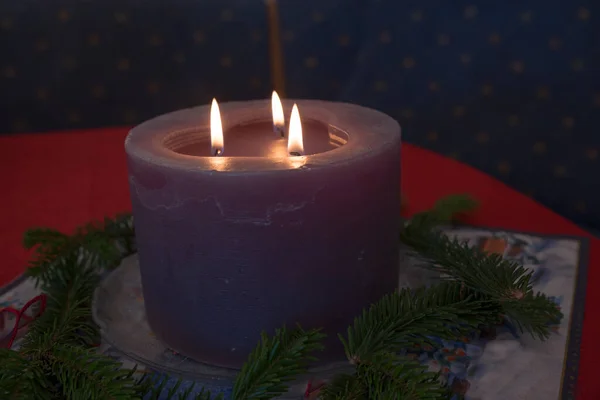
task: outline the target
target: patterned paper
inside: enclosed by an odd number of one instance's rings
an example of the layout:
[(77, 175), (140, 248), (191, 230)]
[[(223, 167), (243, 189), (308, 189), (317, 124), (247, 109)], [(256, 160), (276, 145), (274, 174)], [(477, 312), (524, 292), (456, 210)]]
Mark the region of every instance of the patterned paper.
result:
[[(578, 280), (585, 277), (585, 265), (581, 256), (583, 244), (577, 239), (543, 237), (499, 231), (494, 232), (462, 228), (453, 232), (456, 237), (491, 253), (495, 253), (519, 262), (534, 271), (535, 289), (551, 296), (565, 316), (561, 321), (554, 321), (552, 328), (554, 333), (546, 343), (535, 340), (528, 334), (522, 334), (507, 321), (491, 335), (470, 341), (470, 346), (476, 346), (479, 351), (472, 351), (473, 356), (464, 361), (442, 358), (440, 366), (457, 392), (467, 395), (466, 399), (549, 399), (558, 398), (569, 399), (573, 397), (573, 383), (576, 379), (580, 338), (573, 334), (576, 327), (581, 331), (584, 302), (584, 285), (578, 285), (577, 297), (574, 296)], [(441, 352), (453, 354), (446, 344)], [(456, 344), (460, 348), (467, 345)]]

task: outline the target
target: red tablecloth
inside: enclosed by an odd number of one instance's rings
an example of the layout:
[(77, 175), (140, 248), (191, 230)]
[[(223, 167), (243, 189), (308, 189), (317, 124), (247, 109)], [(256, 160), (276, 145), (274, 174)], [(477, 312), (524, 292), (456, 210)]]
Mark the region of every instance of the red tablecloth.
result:
[[(26, 229), (33, 226), (49, 226), (68, 231), (85, 222), (130, 209), (123, 144), (127, 130), (123, 127), (82, 132), (71, 132), (9, 136), (0, 136), (0, 163), (3, 173), (0, 198), (0, 252), (1, 258), (0, 285), (5, 284), (22, 273), (28, 256), (21, 246), (21, 236)], [(404, 194), (408, 197), (410, 213), (427, 209), (442, 196), (459, 192), (470, 193), (481, 202), (481, 208), (471, 222), (480, 225), (548, 234), (580, 235), (592, 238), (586, 307), (578, 386), (578, 400), (600, 400), (600, 380), (595, 377), (595, 363), (600, 357), (600, 349), (594, 345), (594, 338), (600, 337), (600, 319), (596, 317), (594, 309), (600, 305), (600, 275), (597, 265), (600, 260), (600, 242), (574, 224), (490, 177), (463, 164), (411, 145), (404, 145), (402, 182)]]

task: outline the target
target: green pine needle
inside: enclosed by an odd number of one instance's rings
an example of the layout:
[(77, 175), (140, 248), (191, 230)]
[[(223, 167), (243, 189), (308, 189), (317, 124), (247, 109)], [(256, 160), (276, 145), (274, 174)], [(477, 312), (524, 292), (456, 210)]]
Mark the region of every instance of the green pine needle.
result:
[(354, 374), (341, 374), (336, 376), (330, 381), (319, 391), (319, 400), (364, 400), (368, 398), (369, 389), (365, 383), (359, 377), (355, 372)]
[(503, 259), (500, 255), (485, 253), (479, 249), (432, 229), (427, 214), (408, 223), (400, 236), (401, 240), (414, 251), (414, 256), (423, 260), (422, 266), (436, 271), (445, 279), (458, 282), (465, 287), (482, 295), (502, 307), (502, 313), (513, 319), (519, 328), (542, 340), (547, 339), (550, 334), (549, 324), (562, 318), (562, 314), (555, 304), (543, 294), (533, 292), (532, 271), (515, 262)]
[(362, 363), (358, 366), (357, 375), (366, 385), (369, 391), (368, 399), (392, 400), (403, 399), (421, 399), (426, 400), (441, 399), (447, 397), (447, 389), (441, 385), (438, 373), (428, 372), (426, 367), (416, 362), (391, 353), (382, 352), (373, 356), (369, 363)]
[(437, 201), (432, 209), (427, 211), (415, 214), (410, 221), (414, 223), (417, 222), (423, 227), (432, 228), (438, 225), (447, 224), (452, 222), (461, 215), (467, 214), (472, 212), (478, 207), (478, 203), (470, 196), (466, 194), (456, 194), (454, 195), (447, 196)]
[(46, 351), (57, 343), (89, 346), (98, 342), (98, 332), (91, 316), (91, 300), (94, 289), (99, 279), (97, 275), (88, 268), (80, 265), (78, 261), (73, 258), (63, 258), (49, 267), (53, 271), (53, 275), (45, 279), (43, 286), (47, 295), (45, 312), (31, 324), (29, 333), (24, 339), (21, 351), (25, 354), (37, 353)]
[(431, 344), (430, 337), (437, 337), (451, 339), (476, 331), (481, 325), (488, 325), (498, 320), (498, 309), (493, 303), (469, 295), (459, 283), (451, 282), (444, 282), (434, 286), (417, 290), (403, 289), (396, 293), (388, 295), (364, 311), (348, 329), (346, 337), (339, 335), (345, 349), (347, 358), (354, 364), (368, 360), (372, 355), (384, 352), (398, 352), (404, 349)]
[(57, 266), (65, 257), (74, 258), (84, 262), (85, 266), (92, 268), (98, 271), (107, 268), (116, 266), (124, 255), (131, 254), (135, 249), (134, 233), (132, 217), (127, 213), (113, 218), (107, 218), (101, 223), (90, 223), (83, 227), (76, 230), (74, 234), (69, 236), (55, 230), (44, 228), (37, 228), (31, 229), (25, 233), (23, 242), (26, 249), (34, 249), (34, 254), (26, 274), (34, 279), (37, 285), (51, 278)]
[(472, 212), (478, 207), (478, 202), (469, 195), (467, 194), (457, 194), (451, 195), (442, 198), (436, 202), (433, 209), (430, 213), (435, 214), (440, 221), (446, 222), (450, 222), (458, 216)]
[(26, 249), (31, 249), (38, 245), (48, 251), (51, 249), (54, 254), (60, 254), (65, 247), (70, 244), (70, 236), (50, 228), (33, 228), (26, 232), (23, 239), (23, 244)]
[(522, 332), (529, 332), (533, 337), (543, 341), (549, 338), (552, 333), (550, 328), (552, 324), (562, 319), (563, 315), (558, 306), (546, 295), (539, 292), (535, 293), (532, 291), (525, 294), (523, 298), (519, 299), (512, 299), (501, 301), (500, 303), (504, 312), (517, 327)]
[(298, 375), (306, 371), (308, 362), (315, 360), (312, 353), (323, 348), (321, 341), (325, 336), (317, 330), (306, 331), (299, 327), (293, 330), (289, 330), (284, 327), (275, 331), (275, 336), (271, 337), (263, 332), (260, 342), (250, 355), (236, 379), (233, 389), (232, 400), (268, 400), (287, 392), (288, 387), (285, 383), (292, 380)]
[(41, 400), (52, 399), (53, 392), (52, 383), (48, 380), (43, 368), (38, 362), (32, 362), (20, 354), (12, 350), (0, 348), (0, 398), (14, 400)]
[(110, 358), (99, 354), (93, 348), (89, 349), (63, 344), (56, 344), (51, 350), (44, 354), (43, 358), (52, 374), (56, 378), (62, 390), (62, 394), (65, 399), (72, 400), (86, 399), (93, 400), (109, 400), (130, 399), (135, 394), (134, 381), (126, 370), (121, 369), (121, 363)]
[(358, 363), (355, 374), (344, 374), (335, 378), (323, 388), (319, 394), (321, 400), (382, 400), (415, 399), (439, 400), (448, 398), (448, 390), (441, 384), (437, 373), (428, 372), (426, 367), (416, 362), (392, 353), (382, 352), (372, 356), (369, 362)]

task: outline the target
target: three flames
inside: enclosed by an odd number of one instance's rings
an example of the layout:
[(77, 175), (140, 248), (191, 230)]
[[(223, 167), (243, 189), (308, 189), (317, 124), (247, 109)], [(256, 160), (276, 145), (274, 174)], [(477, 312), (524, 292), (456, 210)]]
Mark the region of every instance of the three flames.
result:
[[(304, 152), (302, 128), (300, 116), (298, 108), (294, 103), (290, 117), (287, 149), (290, 156), (302, 156)], [(222, 156), (224, 149), (224, 140), (222, 124), (219, 107), (216, 99), (213, 99), (211, 106), (210, 117), (211, 143), (211, 154), (214, 156)], [(275, 134), (281, 138), (285, 138), (285, 120), (284, 113), (281, 101), (277, 93), (273, 90), (272, 99), (273, 129)]]

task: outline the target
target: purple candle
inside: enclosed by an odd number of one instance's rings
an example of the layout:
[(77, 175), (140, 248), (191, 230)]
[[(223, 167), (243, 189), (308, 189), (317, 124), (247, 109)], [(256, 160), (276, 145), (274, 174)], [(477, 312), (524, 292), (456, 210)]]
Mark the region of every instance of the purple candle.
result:
[[(400, 128), (393, 119), (379, 112), (354, 105), (319, 101), (298, 100), (287, 129), (289, 138), (274, 134), (273, 111), (270, 101), (230, 102), (221, 105), (223, 135), (210, 131), (210, 105), (173, 112), (143, 123), (130, 132), (125, 144), (142, 282), (148, 322), (156, 336), (176, 351), (202, 362), (227, 367), (240, 367), (264, 330), (270, 333), (285, 323), (289, 326), (299, 323), (305, 328), (322, 327), (327, 334), (326, 351), (318, 355), (322, 363), (344, 357), (335, 334), (343, 333), (362, 309), (396, 289), (398, 282), (398, 239), (400, 200)], [(221, 125), (217, 107), (213, 106), (213, 131)], [(283, 108), (288, 116), (294, 102), (284, 100)]]

